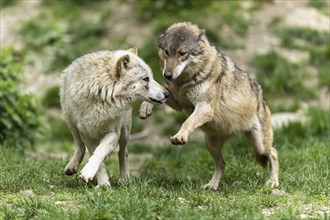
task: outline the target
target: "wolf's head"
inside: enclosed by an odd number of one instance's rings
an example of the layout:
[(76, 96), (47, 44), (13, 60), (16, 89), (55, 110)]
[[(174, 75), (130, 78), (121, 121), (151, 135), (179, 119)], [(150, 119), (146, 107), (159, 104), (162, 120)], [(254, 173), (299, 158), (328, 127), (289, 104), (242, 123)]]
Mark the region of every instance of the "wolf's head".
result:
[(202, 60), (201, 58), (203, 55), (205, 47), (209, 45), (209, 44), (205, 36), (205, 30), (201, 29), (196, 25), (189, 22), (184, 22), (171, 25), (158, 39), (158, 53), (161, 61), (163, 72), (163, 76), (168, 80), (173, 80), (177, 78), (186, 70), (190, 72), (189, 68), (195, 68), (199, 69), (201, 65)]
[(159, 84), (153, 79), (153, 75), (151, 69), (142, 59), (137, 56), (137, 48), (132, 48), (128, 50), (121, 50), (115, 52), (115, 56), (119, 58), (116, 61), (115, 73), (116, 81), (117, 86), (114, 86), (114, 95), (121, 96), (128, 96), (134, 100), (138, 98), (152, 103), (159, 104), (164, 103), (169, 96), (169, 92), (165, 88)]

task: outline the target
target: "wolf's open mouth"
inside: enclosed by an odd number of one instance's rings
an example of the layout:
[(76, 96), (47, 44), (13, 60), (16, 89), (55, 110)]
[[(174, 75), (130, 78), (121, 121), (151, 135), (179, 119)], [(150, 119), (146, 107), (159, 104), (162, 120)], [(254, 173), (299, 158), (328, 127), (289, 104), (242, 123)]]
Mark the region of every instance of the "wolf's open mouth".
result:
[(154, 99), (150, 97), (149, 96), (150, 101), (154, 102), (155, 103), (161, 104), (165, 103), (166, 99), (161, 100), (161, 101)]

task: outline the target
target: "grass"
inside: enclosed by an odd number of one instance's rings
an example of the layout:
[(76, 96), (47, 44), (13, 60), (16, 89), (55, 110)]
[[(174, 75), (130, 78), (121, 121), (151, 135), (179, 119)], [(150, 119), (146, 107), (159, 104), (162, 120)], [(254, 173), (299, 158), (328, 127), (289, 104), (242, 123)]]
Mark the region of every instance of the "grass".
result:
[[(68, 177), (63, 174), (63, 168), (68, 160), (45, 158), (32, 158), (19, 152), (4, 146), (0, 148), (0, 165), (2, 169), (0, 181), (0, 218), (5, 219), (156, 219), (264, 219), (263, 210), (274, 209), (269, 219), (296, 219), (301, 214), (307, 214), (315, 218), (322, 218), (320, 213), (323, 209), (324, 219), (329, 218), (329, 178), (330, 130), (329, 111), (311, 109), (309, 112), (310, 118), (305, 124), (297, 123), (288, 125), (282, 129), (275, 132), (275, 146), (278, 151), (280, 163), (280, 190), (284, 190), (286, 194), (282, 195), (275, 195), (270, 188), (264, 185), (268, 172), (256, 164), (253, 157), (252, 148), (242, 136), (233, 139), (225, 146), (223, 154), (226, 162), (226, 173), (220, 184), (220, 190), (215, 192), (202, 190), (201, 186), (207, 182), (213, 173), (213, 162), (206, 149), (203, 142), (197, 141), (189, 142), (186, 146), (180, 147), (168, 145), (156, 148), (151, 145), (135, 146), (139, 150), (135, 150), (134, 142), (129, 144), (132, 154), (136, 158), (145, 153), (153, 154), (151, 158), (145, 159), (143, 164), (127, 185), (118, 185), (118, 162), (115, 154), (110, 156), (106, 163), (111, 176), (112, 187), (95, 189), (96, 182), (85, 184), (76, 176)], [(305, 206), (312, 206), (312, 209), (306, 210)]]

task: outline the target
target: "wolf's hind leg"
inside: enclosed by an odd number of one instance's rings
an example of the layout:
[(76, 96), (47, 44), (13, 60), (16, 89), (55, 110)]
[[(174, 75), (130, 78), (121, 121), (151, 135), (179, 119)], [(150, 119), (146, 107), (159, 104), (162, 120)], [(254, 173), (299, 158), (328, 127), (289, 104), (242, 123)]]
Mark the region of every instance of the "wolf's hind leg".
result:
[(85, 153), (85, 146), (82, 140), (81, 139), (78, 129), (73, 125), (70, 123), (68, 123), (68, 125), (71, 131), (74, 141), (75, 147), (75, 151), (73, 156), (69, 162), (66, 166), (64, 170), (65, 174), (68, 175), (72, 175), (76, 173), (83, 158)]
[(120, 172), (119, 183), (123, 183), (127, 181), (129, 178), (129, 169), (128, 156), (127, 145), (129, 138), (131, 127), (131, 114), (130, 111), (128, 116), (127, 114), (127, 119), (123, 124), (121, 130), (121, 134), (119, 140), (119, 150), (118, 154), (119, 160), (119, 164)]
[(215, 168), (213, 176), (209, 182), (205, 186), (204, 184), (203, 189), (208, 189), (217, 190), (219, 185), (220, 180), (224, 174), (225, 164), (224, 160), (223, 160), (221, 152), (223, 145), (227, 138), (221, 138), (217, 136), (210, 136), (206, 134), (206, 141), (208, 150), (215, 162)]
[(110, 186), (109, 177), (107, 173), (106, 168), (104, 163), (102, 163), (99, 168), (99, 169), (96, 174), (97, 182), (98, 183), (97, 187), (102, 186)]
[(270, 122), (264, 122), (262, 126), (260, 121), (256, 122), (252, 130), (251, 131), (251, 137), (257, 156), (257, 158), (261, 158), (265, 155), (269, 162), (270, 168), (270, 176), (268, 180), (267, 179), (267, 184), (272, 185), (270, 186), (275, 187), (279, 186), (278, 174), (279, 170), (279, 166), (277, 153), (276, 149), (272, 147), (273, 137), (273, 133)]

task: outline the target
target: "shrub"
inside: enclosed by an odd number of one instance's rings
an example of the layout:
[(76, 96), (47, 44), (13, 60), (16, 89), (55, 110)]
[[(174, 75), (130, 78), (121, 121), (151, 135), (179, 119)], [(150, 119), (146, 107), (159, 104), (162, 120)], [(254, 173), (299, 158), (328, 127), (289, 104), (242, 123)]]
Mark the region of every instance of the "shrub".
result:
[(160, 15), (169, 14), (182, 14), (184, 10), (193, 10), (200, 9), (209, 5), (209, 2), (198, 1), (180, 0), (168, 0), (170, 1), (162, 0), (152, 1), (146, 0), (136, 1), (135, 6), (139, 16), (142, 20), (149, 20), (156, 17)]
[(275, 96), (279, 98), (286, 96), (294, 96), (298, 98), (305, 99), (312, 98), (314, 94), (311, 90), (304, 85), (304, 79), (307, 75), (306, 71), (302, 65), (292, 64), (274, 52), (269, 53), (264, 55), (258, 55), (252, 60), (252, 64), (256, 70), (257, 78), (261, 85), (264, 91), (265, 97), (271, 97)]
[(0, 57), (1, 62), (0, 65), (0, 100), (1, 98), (0, 107), (1, 116), (0, 121), (0, 144), (5, 144), (13, 147), (22, 148), (32, 144), (34, 134), (39, 125), (39, 121), (37, 115), (38, 110), (36, 100), (30, 95), (26, 95), (21, 93), (18, 87), (19, 83), (19, 75), (22, 71), (22, 67), (18, 63), (20, 60), (20, 56), (16, 52), (9, 48), (5, 48), (1, 50)]
[[(154, 1), (142, 0), (135, 2), (135, 7), (137, 14), (141, 20), (146, 21), (153, 20), (158, 22), (155, 29), (159, 31), (163, 26), (167, 27), (174, 22), (187, 20), (205, 27), (205, 22), (201, 23), (205, 18), (206, 12), (210, 17), (215, 16), (218, 18), (213, 22), (220, 28), (225, 25), (229, 25), (236, 34), (240, 36), (245, 36), (247, 33), (249, 23), (243, 17), (241, 12), (237, 9), (242, 7), (241, 1), (202, 1), (180, 0), (158, 0)], [(260, 3), (252, 3), (253, 6), (256, 6)]]
[(319, 10), (323, 13), (327, 15), (329, 15), (329, 7), (330, 5), (328, 0), (309, 0), (308, 4), (307, 5), (311, 7), (313, 7)]
[(42, 104), (47, 108), (56, 108), (60, 109), (60, 103), (59, 90), (59, 86), (54, 86), (50, 88), (45, 92), (45, 93), (42, 98)]
[(2, 7), (11, 6), (15, 4), (16, 2), (17, 4), (17, 0), (0, 0), (0, 6)]
[(281, 40), (281, 44), (285, 47), (289, 48), (300, 49), (308, 48), (311, 46), (320, 46), (327, 45), (329, 42), (329, 33), (324, 31), (320, 31), (314, 30), (307, 28), (283, 28), (278, 25), (273, 27), (274, 30), (275, 28), (275, 33), (279, 36)]
[[(110, 12), (106, 7), (105, 9), (99, 8), (102, 6), (93, 5), (91, 12), (98, 10), (98, 16), (94, 19), (86, 18), (83, 16), (84, 10), (72, 1), (68, 1), (67, 4), (61, 4), (56, 1), (46, 1), (49, 3), (43, 5), (43, 11), (35, 17), (22, 24), (20, 28), (20, 34), (24, 36), (24, 42), (26, 46), (25, 50), (30, 51), (38, 51), (34, 55), (39, 57), (43, 56), (43, 62), (46, 63), (45, 68), (41, 71), (48, 73), (59, 71), (66, 67), (68, 65), (76, 58), (84, 54), (92, 51), (104, 49), (105, 47), (99, 40), (108, 35), (107, 23)], [(82, 2), (89, 2), (87, 1), (79, 0)]]

